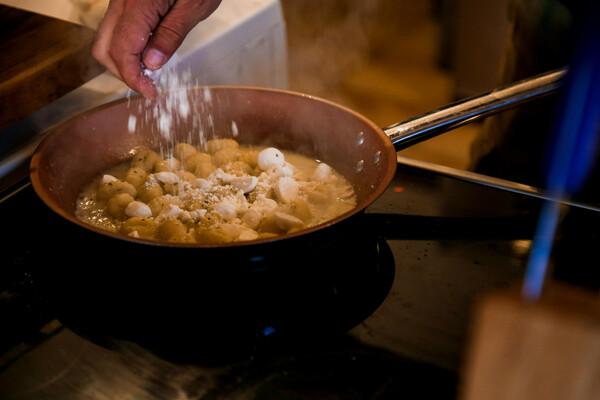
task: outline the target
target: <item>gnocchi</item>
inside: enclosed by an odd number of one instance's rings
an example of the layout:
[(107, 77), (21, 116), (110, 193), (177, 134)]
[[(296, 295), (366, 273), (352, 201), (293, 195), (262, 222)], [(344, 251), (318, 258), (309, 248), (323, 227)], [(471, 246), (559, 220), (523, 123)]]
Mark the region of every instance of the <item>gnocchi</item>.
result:
[(280, 150), (272, 147), (260, 148), (241, 145), (233, 139), (210, 140), (202, 147), (180, 142), (168, 151), (141, 149), (129, 160), (105, 172), (86, 187), (77, 201), (76, 216), (83, 221), (109, 231), (133, 237), (160, 241), (210, 244), (261, 239), (294, 232), (323, 223), (356, 207), (356, 198), (353, 188), (342, 176), (329, 166), (295, 153)]

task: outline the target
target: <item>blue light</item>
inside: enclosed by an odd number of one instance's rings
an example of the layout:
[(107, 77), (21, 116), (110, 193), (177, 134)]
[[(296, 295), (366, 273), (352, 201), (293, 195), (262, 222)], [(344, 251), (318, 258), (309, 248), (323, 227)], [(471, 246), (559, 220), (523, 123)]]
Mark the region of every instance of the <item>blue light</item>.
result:
[(262, 333), (264, 336), (268, 336), (274, 333), (275, 333), (275, 328), (271, 326), (267, 326), (262, 332)]
[(554, 201), (547, 201), (541, 211), (529, 259), (522, 291), (525, 301), (536, 301), (541, 295), (548, 268), (548, 264), (561, 211), (561, 201), (576, 194), (584, 184), (592, 168), (596, 154), (600, 119), (600, 26), (597, 22), (600, 15), (600, 6), (591, 5), (581, 25), (582, 29), (577, 36), (576, 49), (566, 77), (566, 84), (563, 102), (555, 128), (555, 133), (550, 150), (546, 187)]

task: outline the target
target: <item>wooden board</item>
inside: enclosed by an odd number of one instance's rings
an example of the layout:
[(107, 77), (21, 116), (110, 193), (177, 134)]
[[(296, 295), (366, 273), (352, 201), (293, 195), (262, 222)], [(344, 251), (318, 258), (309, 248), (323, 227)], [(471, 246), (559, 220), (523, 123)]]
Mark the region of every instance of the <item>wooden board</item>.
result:
[(600, 399), (600, 301), (597, 293), (553, 282), (547, 288), (541, 299), (533, 304), (523, 304), (519, 287), (489, 295), (482, 303), (476, 318), (474, 334), (470, 348), (461, 400), (503, 400), (507, 399), (558, 400)]
[(0, 84), (0, 131), (73, 90), (104, 71), (103, 67), (92, 58), (91, 53), (95, 32), (91, 29), (64, 21), (10, 7), (0, 5)]

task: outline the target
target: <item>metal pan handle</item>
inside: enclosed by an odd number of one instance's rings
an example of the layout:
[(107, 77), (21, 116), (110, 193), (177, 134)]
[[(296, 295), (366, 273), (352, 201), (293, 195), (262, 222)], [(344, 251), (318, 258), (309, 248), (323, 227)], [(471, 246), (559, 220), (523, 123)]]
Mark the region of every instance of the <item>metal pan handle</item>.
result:
[(516, 82), (512, 84), (498, 88), (484, 94), (468, 98), (411, 119), (383, 128), (395, 147), (396, 151), (402, 150), (415, 144), (474, 121), (508, 109), (537, 98), (556, 92), (562, 85), (563, 79), (567, 71), (566, 67)]

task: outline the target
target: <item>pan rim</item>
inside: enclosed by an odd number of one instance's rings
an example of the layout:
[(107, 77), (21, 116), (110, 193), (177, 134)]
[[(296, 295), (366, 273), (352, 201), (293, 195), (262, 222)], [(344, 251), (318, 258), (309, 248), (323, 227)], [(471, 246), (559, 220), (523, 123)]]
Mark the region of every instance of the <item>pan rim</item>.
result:
[(138, 94), (110, 101), (87, 110), (73, 116), (51, 130), (38, 145), (31, 158), (29, 165), (29, 175), (35, 192), (45, 205), (60, 217), (83, 228), (108, 237), (137, 244), (178, 248), (217, 248), (247, 247), (270, 243), (287, 241), (317, 232), (338, 224), (363, 211), (379, 197), (383, 194), (391, 182), (396, 171), (396, 151), (391, 141), (382, 128), (360, 113), (344, 105), (313, 95), (285, 89), (238, 85), (199, 85), (186, 88), (185, 90), (201, 90), (249, 91), (269, 93), (277, 93), (302, 98), (338, 109), (362, 121), (371, 128), (371, 131), (379, 135), (383, 146), (381, 150), (389, 153), (394, 162), (389, 162), (380, 178), (379, 182), (374, 183), (375, 188), (364, 200), (351, 210), (332, 219), (322, 223), (296, 232), (279, 235), (275, 237), (226, 243), (207, 243), (169, 242), (130, 237), (114, 232), (107, 231), (81, 221), (56, 203), (48, 193), (41, 181), (38, 172), (41, 166), (42, 154), (52, 140), (73, 123), (89, 114), (128, 102), (143, 100), (142, 96)]

